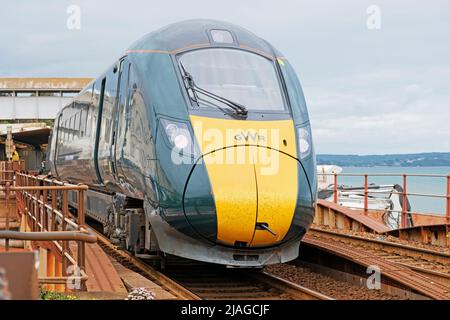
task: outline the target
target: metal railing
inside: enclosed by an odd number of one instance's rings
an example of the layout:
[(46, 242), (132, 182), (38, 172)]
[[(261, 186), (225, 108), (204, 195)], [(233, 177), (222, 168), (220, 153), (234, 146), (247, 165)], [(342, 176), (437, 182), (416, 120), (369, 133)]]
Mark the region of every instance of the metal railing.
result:
[[(6, 216), (6, 230), (0, 230), (0, 238), (5, 239), (5, 250), (9, 251), (9, 239), (22, 240), (50, 244), (50, 250), (60, 256), (62, 261), (62, 276), (42, 277), (38, 281), (47, 284), (67, 284), (67, 280), (80, 280), (81, 288), (85, 288), (87, 277), (85, 270), (85, 243), (96, 243), (97, 237), (85, 225), (84, 202), (84, 192), (89, 188), (85, 185), (75, 185), (50, 179), (42, 178), (23, 173), (15, 172), (15, 185), (7, 181), (5, 186), (0, 186), (0, 192), (5, 192), (5, 202), (7, 207)], [(9, 220), (11, 213), (11, 198), (15, 194), (16, 208), (16, 213), (26, 221), (27, 230), (23, 232), (9, 230)], [(68, 200), (70, 191), (76, 192), (79, 203), (76, 219), (70, 215)], [(68, 274), (69, 265), (74, 266), (72, 274)], [(76, 249), (72, 251), (71, 242), (75, 244)]]
[[(371, 193), (386, 194), (394, 194), (402, 196), (401, 225), (402, 229), (406, 227), (406, 217), (408, 213), (416, 213), (413, 211), (408, 211), (408, 196), (429, 197), (429, 198), (444, 199), (445, 201), (445, 211), (446, 223), (450, 223), (450, 174), (446, 175), (440, 174), (405, 174), (383, 173), (362, 174), (356, 173), (317, 173), (318, 176), (333, 176), (333, 202), (338, 204), (339, 182), (339, 177), (363, 177), (363, 187), (364, 203), (363, 210), (366, 215), (370, 209), (369, 208), (369, 196)], [(428, 193), (408, 192), (408, 177), (442, 178), (446, 179), (446, 194), (434, 194)], [(387, 192), (370, 190), (369, 177), (395, 177), (402, 178), (402, 185), (403, 190), (400, 192), (394, 190)], [(350, 207), (356, 209), (362, 209), (359, 207)], [(389, 211), (396, 211), (394, 210), (388, 210)]]
[(0, 185), (5, 185), (9, 182), (12, 185), (14, 181), (14, 176), (15, 172), (20, 171), (25, 171), (25, 162), (26, 161), (23, 160), (19, 161), (0, 161)]

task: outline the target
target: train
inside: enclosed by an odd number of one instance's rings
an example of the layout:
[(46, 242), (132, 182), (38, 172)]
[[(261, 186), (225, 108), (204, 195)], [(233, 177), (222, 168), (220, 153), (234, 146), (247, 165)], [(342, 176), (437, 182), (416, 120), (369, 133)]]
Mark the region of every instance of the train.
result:
[[(295, 71), (283, 54), (262, 38), (239, 26), (221, 21), (201, 19), (178, 22), (149, 33), (133, 44), (102, 74), (91, 82), (66, 106), (57, 114), (49, 141), (46, 164), (52, 176), (68, 182), (86, 184), (90, 189), (83, 195), (86, 216), (96, 221), (111, 240), (136, 254), (162, 257), (175, 256), (233, 267), (256, 268), (271, 264), (288, 262), (298, 257), (300, 242), (314, 218), (317, 195), (316, 159), (307, 107), (301, 85)], [(70, 204), (77, 207), (76, 193), (70, 195)]]

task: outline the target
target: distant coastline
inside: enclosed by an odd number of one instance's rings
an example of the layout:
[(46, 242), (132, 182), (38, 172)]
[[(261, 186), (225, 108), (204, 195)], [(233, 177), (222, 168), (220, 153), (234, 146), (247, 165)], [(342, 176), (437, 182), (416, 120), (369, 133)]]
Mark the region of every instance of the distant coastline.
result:
[(343, 167), (370, 167), (383, 166), (418, 167), (441, 167), (450, 166), (450, 153), (433, 152), (431, 153), (397, 154), (375, 155), (343, 155), (321, 154), (317, 154), (317, 165), (331, 164)]

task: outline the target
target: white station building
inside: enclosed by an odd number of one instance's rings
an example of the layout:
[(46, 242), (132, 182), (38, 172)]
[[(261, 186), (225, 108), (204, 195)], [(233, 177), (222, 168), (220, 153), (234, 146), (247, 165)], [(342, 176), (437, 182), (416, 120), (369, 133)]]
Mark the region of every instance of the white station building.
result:
[(20, 154), (27, 159), (26, 167), (31, 170), (38, 168), (45, 155), (46, 146), (51, 129), (47, 124), (49, 120), (53, 120), (61, 109), (66, 105), (71, 102), (72, 98), (86, 86), (93, 79), (87, 78), (0, 78), (0, 161), (5, 159), (4, 143), (9, 126), (12, 130), (12, 135), (14, 142), (18, 148)]

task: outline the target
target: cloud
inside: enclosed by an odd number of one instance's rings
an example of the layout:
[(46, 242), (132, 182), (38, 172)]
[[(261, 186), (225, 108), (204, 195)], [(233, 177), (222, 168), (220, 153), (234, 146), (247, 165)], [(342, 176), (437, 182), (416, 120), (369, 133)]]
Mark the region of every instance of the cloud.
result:
[(304, 88), (309, 93), (308, 102), (315, 140), (318, 152), (327, 153), (348, 153), (371, 154), (443, 151), (450, 150), (450, 130), (448, 124), (450, 117), (450, 97), (449, 92), (440, 90), (441, 85), (450, 87), (450, 69), (440, 70), (442, 74), (447, 74), (447, 78), (437, 78), (435, 70), (429, 70), (423, 67), (416, 70), (420, 77), (413, 77), (410, 69), (376, 70), (362, 74), (355, 74), (337, 79), (334, 86), (330, 82), (319, 87)]
[[(80, 76), (95, 77), (106, 69), (130, 44), (143, 35), (164, 25), (184, 19), (209, 18), (229, 21), (247, 28), (272, 43), (285, 54), (300, 75), (309, 108), (317, 152), (325, 153), (370, 153), (444, 151), (450, 150), (449, 127), (447, 123), (450, 118), (450, 41), (450, 2), (446, 0), (416, 1), (397, 1), (381, 0), (375, 1), (381, 10), (381, 30), (371, 31), (366, 28), (367, 7), (375, 3), (368, 0), (350, 0), (337, 2), (330, 0), (306, 1), (278, 0), (242, 1), (238, 0), (220, 1), (202, 0), (180, 1), (130, 0), (125, 3), (118, 0), (106, 1), (70, 0), (54, 1), (44, 0), (39, 2), (23, 1), (5, 2), (0, 13), (0, 76)], [(67, 7), (73, 4), (81, 7), (81, 30), (67, 30)]]

